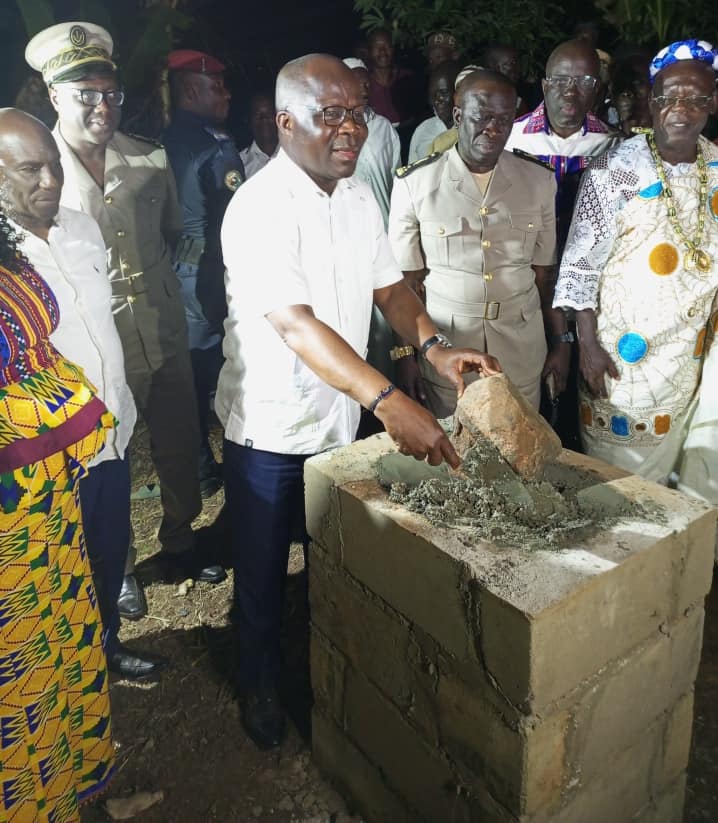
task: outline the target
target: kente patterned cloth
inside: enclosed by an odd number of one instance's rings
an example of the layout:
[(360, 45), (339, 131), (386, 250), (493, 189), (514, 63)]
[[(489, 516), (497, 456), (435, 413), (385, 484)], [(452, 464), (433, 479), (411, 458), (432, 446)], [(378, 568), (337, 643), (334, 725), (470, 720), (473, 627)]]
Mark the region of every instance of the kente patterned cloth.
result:
[[(718, 287), (718, 147), (700, 137), (700, 144), (707, 165), (708, 187), (707, 211), (701, 248), (713, 258), (708, 272), (686, 265), (685, 250), (675, 235), (668, 220), (662, 188), (645, 136), (639, 134), (594, 160), (583, 179), (556, 286), (554, 306), (596, 310), (598, 343), (612, 356), (620, 374), (620, 381), (606, 376), (608, 399), (596, 399), (581, 385), (579, 395), (582, 440), (588, 453), (635, 472), (649, 456), (656, 466), (659, 448), (674, 425), (682, 425), (682, 417), (699, 390), (707, 324), (716, 324), (714, 300)], [(694, 235), (698, 223), (699, 179), (696, 163), (670, 165), (663, 161), (681, 224), (688, 238)]]
[[(0, 266), (0, 821), (7, 823), (79, 821), (79, 804), (104, 788), (114, 768), (106, 663), (102, 645), (102, 629), (82, 532), (78, 482), (89, 462), (101, 449), (114, 420), (93, 393), (81, 370), (64, 360), (47, 341), (58, 320), (58, 312), (52, 293), (36, 272), (24, 265), (13, 273)], [(22, 456), (31, 458), (16, 466)]]

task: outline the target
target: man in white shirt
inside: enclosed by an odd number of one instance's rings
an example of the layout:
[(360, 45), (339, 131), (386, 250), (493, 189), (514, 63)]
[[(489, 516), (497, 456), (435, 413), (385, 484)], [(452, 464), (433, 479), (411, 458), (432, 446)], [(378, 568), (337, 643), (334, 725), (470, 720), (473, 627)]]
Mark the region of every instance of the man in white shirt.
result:
[(16, 109), (0, 109), (0, 204), (23, 236), (19, 248), (52, 289), (60, 309), (60, 323), (50, 339), (60, 352), (82, 368), (119, 424), (108, 436), (105, 447), (91, 463), (89, 475), (81, 480), (80, 491), (85, 537), (105, 632), (104, 645), (110, 670), (130, 678), (146, 677), (158, 671), (163, 662), (131, 651), (118, 641), (119, 617), (118, 600), (130, 543), (130, 471), (126, 451), (136, 418), (135, 404), (125, 378), (123, 351), (110, 307), (111, 291), (106, 268), (106, 249), (97, 223), (90, 216), (59, 206), (63, 179), (60, 154), (49, 130), (38, 120)]
[(231, 520), (235, 591), (235, 615), (239, 625), (239, 667), (243, 694), (242, 719), (246, 731), (261, 748), (276, 747), (284, 737), (285, 722), (276, 691), (280, 666), (279, 637), (289, 546), (293, 538), (307, 541), (304, 523), (303, 464), (309, 456), (353, 441), (359, 420), (360, 404), (377, 415), (402, 452), (437, 465), (444, 459), (456, 466), (459, 461), (443, 430), (432, 415), (393, 386), (364, 360), (373, 301), (378, 305), (392, 326), (421, 350), (437, 370), (463, 391), (462, 371), (490, 374), (500, 369), (493, 358), (468, 349), (455, 349), (439, 334), (416, 295), (407, 287), (391, 254), (378, 207), (369, 189), (352, 175), (367, 132), (367, 110), (357, 77), (335, 57), (311, 54), (285, 65), (277, 78), (277, 121), (281, 148), (277, 157), (237, 191), (224, 216), (222, 239), (229, 313), (225, 325), (225, 360), (216, 397), (216, 410), (225, 428), (224, 460), (227, 507)]
[(239, 152), (243, 164), (246, 180), (262, 168), (278, 153), (278, 139), (275, 115), (274, 101), (269, 93), (257, 92), (250, 98), (249, 120), (253, 138), (252, 144)]

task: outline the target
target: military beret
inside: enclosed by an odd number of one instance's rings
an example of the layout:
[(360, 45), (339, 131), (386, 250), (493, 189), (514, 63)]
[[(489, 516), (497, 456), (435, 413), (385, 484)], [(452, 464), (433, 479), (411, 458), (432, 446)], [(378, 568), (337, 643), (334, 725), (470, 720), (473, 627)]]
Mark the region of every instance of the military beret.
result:
[(225, 71), (225, 66), (220, 61), (208, 54), (199, 51), (187, 49), (175, 50), (169, 53), (167, 59), (167, 66), (169, 70), (178, 70), (198, 73), (217, 74)]

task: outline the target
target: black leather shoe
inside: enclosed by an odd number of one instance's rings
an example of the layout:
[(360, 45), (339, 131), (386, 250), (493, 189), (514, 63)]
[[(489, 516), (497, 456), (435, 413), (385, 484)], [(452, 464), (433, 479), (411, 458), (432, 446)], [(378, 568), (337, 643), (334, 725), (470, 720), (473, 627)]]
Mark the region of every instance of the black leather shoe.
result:
[(207, 499), (213, 496), (223, 485), (223, 480), (222, 476), (221, 465), (213, 461), (202, 474), (199, 479), (199, 486), (202, 499)]
[(260, 749), (267, 750), (279, 746), (283, 741), (286, 735), (286, 721), (277, 692), (273, 689), (246, 692), (242, 700), (242, 711), (241, 718), (242, 724), (247, 734)]
[(211, 475), (200, 479), (199, 482), (200, 492), (202, 499), (209, 499), (221, 489), (223, 485), (223, 482), (222, 478), (215, 475)]
[(144, 591), (142, 586), (139, 582), (134, 574), (129, 574), (124, 576), (120, 593), (117, 603), (120, 617), (129, 620), (139, 620), (147, 614), (148, 608)]
[(108, 657), (108, 667), (110, 671), (127, 679), (141, 679), (153, 676), (160, 672), (167, 664), (166, 659), (140, 652), (135, 652), (120, 644), (114, 653)]
[(228, 577), (222, 565), (216, 564), (204, 565), (205, 560), (195, 549), (192, 549), (177, 553), (164, 551), (160, 553), (160, 558), (171, 573), (173, 577), (191, 578), (198, 581), (216, 584), (223, 582)]

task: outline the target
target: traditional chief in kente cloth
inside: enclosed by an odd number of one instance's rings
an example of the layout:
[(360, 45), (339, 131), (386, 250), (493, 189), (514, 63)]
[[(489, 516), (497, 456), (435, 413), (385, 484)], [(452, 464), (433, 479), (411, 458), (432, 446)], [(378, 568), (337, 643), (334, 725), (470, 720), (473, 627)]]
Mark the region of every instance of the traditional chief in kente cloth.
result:
[(224, 83), (224, 65), (214, 57), (195, 50), (179, 50), (170, 52), (167, 59), (169, 86), (172, 106), (171, 123), (162, 135), (173, 170), (184, 219), (183, 232), (174, 254), (174, 265), (181, 287), (187, 321), (201, 436), (199, 468), (200, 489), (204, 497), (210, 497), (221, 485), (221, 473), (213, 455), (209, 441), (210, 396), (214, 392), (222, 362), (222, 326), (226, 312), (223, 263), (220, 245), (220, 229), (225, 210), (233, 194), (245, 178), (243, 166), (236, 143), (224, 127), (228, 114), (231, 95)]
[(593, 161), (582, 183), (556, 289), (555, 306), (576, 311), (581, 373), (580, 402), (581, 435), (587, 452), (625, 469), (659, 478), (678, 470), (682, 483), (689, 477), (693, 492), (718, 502), (718, 416), (716, 383), (708, 384), (705, 375), (716, 374), (717, 345), (707, 348), (718, 324), (716, 297), (718, 286), (718, 148), (700, 135), (710, 114), (716, 110), (715, 88), (716, 52), (706, 41), (690, 40), (671, 44), (655, 57), (649, 70), (653, 86), (650, 107), (653, 129), (633, 137)]
[(31, 67), (41, 71), (59, 119), (53, 133), (60, 152), (65, 179), (61, 204), (90, 214), (98, 222), (108, 253), (108, 274), (112, 287), (112, 308), (124, 351), (126, 375), (139, 412), (149, 427), (152, 457), (160, 480), (163, 517), (158, 533), (163, 557), (179, 573), (214, 582), (225, 578), (220, 566), (205, 567), (195, 553), (195, 538), (190, 525), (202, 509), (197, 472), (199, 431), (185, 316), (178, 280), (172, 268), (171, 254), (182, 229), (182, 217), (173, 176), (163, 147), (117, 131), (124, 97), (111, 56), (113, 42), (107, 30), (90, 23), (61, 23), (37, 34), (26, 47), (26, 58)]
[[(538, 160), (502, 151), (512, 125), (517, 93), (511, 81), (497, 72), (478, 70), (465, 77), (457, 90), (454, 118), (458, 125), (458, 145), (443, 154), (436, 154), (398, 171), (393, 192), (389, 230), (392, 250), (406, 278), (414, 284), (423, 282), (427, 311), (442, 333), (456, 344), (486, 351), (499, 359), (505, 372), (532, 404), (538, 408), (541, 374), (554, 373), (558, 383), (566, 377), (555, 347), (548, 356), (542, 306), (545, 310), (547, 330), (552, 330), (552, 292), (550, 285), (555, 259), (555, 181), (551, 171)], [(424, 387), (418, 382), (413, 351), (407, 346), (399, 363), (403, 373), (400, 379), (417, 399), (425, 399), (429, 409), (441, 418), (453, 413), (457, 397), (450, 384), (420, 364)], [(550, 332), (559, 335), (563, 328)]]

